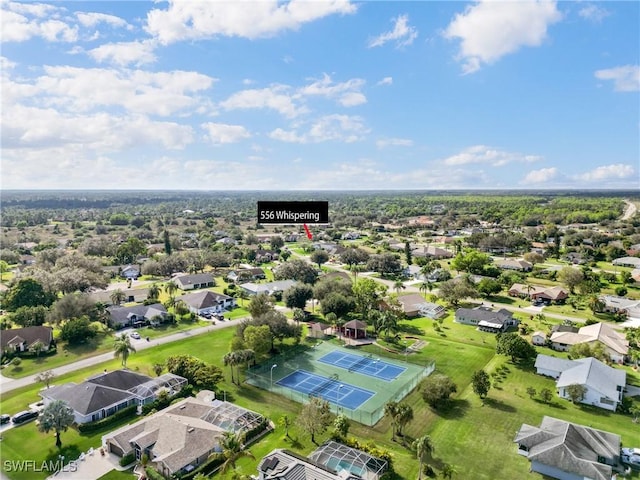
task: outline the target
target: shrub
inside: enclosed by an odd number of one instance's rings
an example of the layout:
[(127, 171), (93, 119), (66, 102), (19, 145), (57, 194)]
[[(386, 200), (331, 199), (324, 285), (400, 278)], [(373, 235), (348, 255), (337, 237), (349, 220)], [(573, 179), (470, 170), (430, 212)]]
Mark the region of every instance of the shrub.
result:
[(122, 457), (119, 461), (119, 465), (123, 467), (127, 466), (131, 464), (136, 460), (135, 456), (135, 452), (130, 452)]
[[(148, 465), (145, 469), (145, 473), (147, 477), (147, 479), (152, 480), (165, 480), (165, 478), (156, 470), (152, 467)], [(182, 477), (185, 478), (187, 477)]]
[(117, 412), (110, 416), (100, 420), (92, 422), (77, 425), (77, 428), (80, 433), (86, 433), (93, 432), (97, 430), (112, 424), (124, 418), (136, 416), (137, 405), (131, 405)]

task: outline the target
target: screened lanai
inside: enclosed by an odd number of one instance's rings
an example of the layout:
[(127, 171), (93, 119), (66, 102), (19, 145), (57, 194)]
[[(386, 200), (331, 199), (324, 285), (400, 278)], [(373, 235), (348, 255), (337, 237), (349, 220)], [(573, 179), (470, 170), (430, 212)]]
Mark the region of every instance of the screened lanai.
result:
[(365, 452), (333, 441), (328, 441), (322, 445), (308, 457), (315, 462), (338, 472), (345, 470), (354, 475), (366, 480), (377, 480), (387, 469), (388, 465), (386, 461), (372, 456)]

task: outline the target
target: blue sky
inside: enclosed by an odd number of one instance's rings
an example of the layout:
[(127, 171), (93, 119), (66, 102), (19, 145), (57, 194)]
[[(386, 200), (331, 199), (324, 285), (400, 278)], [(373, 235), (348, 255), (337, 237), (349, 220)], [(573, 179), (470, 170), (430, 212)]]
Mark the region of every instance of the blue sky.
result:
[(2, 189), (195, 189), (202, 190), (377, 189), (467, 189), (640, 188), (640, 2), (565, 2), (543, 1), (420, 2), (278, 1), (126, 2), (122, 1), (27, 3), (1, 1), (2, 141)]

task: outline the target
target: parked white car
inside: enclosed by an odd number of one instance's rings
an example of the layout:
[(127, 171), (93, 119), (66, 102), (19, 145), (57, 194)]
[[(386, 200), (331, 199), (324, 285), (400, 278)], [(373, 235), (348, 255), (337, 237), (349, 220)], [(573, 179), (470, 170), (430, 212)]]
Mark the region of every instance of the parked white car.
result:
[(140, 334), (136, 331), (132, 331), (134, 332), (130, 332), (129, 335), (132, 338), (138, 340), (142, 339), (141, 338)]
[(621, 454), (621, 458), (622, 462), (633, 466), (640, 467), (640, 448), (622, 448)]

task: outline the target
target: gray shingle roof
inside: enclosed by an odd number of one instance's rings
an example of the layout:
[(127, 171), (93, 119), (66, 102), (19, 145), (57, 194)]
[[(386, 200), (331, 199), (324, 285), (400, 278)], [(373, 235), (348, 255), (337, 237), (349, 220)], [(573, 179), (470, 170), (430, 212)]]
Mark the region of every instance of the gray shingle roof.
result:
[(626, 383), (626, 372), (622, 370), (613, 368), (608, 366), (596, 359), (591, 357), (575, 360), (573, 366), (565, 370), (561, 373), (557, 383), (558, 388), (576, 384), (584, 385), (588, 388), (593, 389), (597, 391), (611, 399), (618, 399), (619, 395), (618, 386), (624, 387)]
[(514, 442), (528, 448), (528, 459), (565, 471), (596, 480), (611, 480), (612, 474), (612, 467), (598, 462), (598, 457), (602, 457), (616, 462), (620, 452), (621, 439), (619, 435), (568, 422), (551, 417), (545, 416), (539, 428), (524, 424), (517, 433)]
[(42, 395), (53, 400), (62, 400), (68, 403), (73, 410), (82, 415), (87, 415), (102, 410), (102, 409), (128, 400), (132, 398), (132, 394), (127, 392), (86, 382), (78, 385), (69, 384), (51, 388), (42, 392)]
[(158, 315), (166, 315), (168, 310), (160, 303), (150, 305), (139, 305), (128, 307), (121, 307), (115, 306), (107, 308), (112, 322), (120, 324), (124, 324), (128, 323), (131, 316), (133, 314), (140, 318), (150, 319)]
[(4, 350), (10, 343), (15, 344), (25, 342), (28, 348), (34, 343), (39, 340), (47, 347), (53, 339), (52, 328), (43, 326), (30, 326), (32, 327), (18, 328), (14, 329), (0, 330), (0, 349)]
[(207, 308), (221, 304), (224, 302), (232, 299), (232, 297), (207, 290), (201, 291), (181, 296), (177, 299), (184, 302), (192, 308), (201, 309)]
[(467, 308), (459, 308), (456, 312), (454, 316), (467, 319), (472, 319), (480, 321), (484, 321), (503, 324), (508, 321), (512, 320), (513, 317), (512, 313), (505, 309), (501, 309), (497, 311), (493, 311), (482, 308), (469, 309)]
[(184, 286), (198, 284), (205, 284), (214, 282), (214, 279), (212, 275), (208, 273), (204, 273), (200, 274), (195, 274), (179, 276), (173, 280), (180, 285)]
[(540, 369), (551, 370), (559, 372), (574, 367), (575, 365), (574, 361), (562, 358), (555, 357), (542, 354), (538, 354), (536, 358), (535, 365), (536, 369)]

